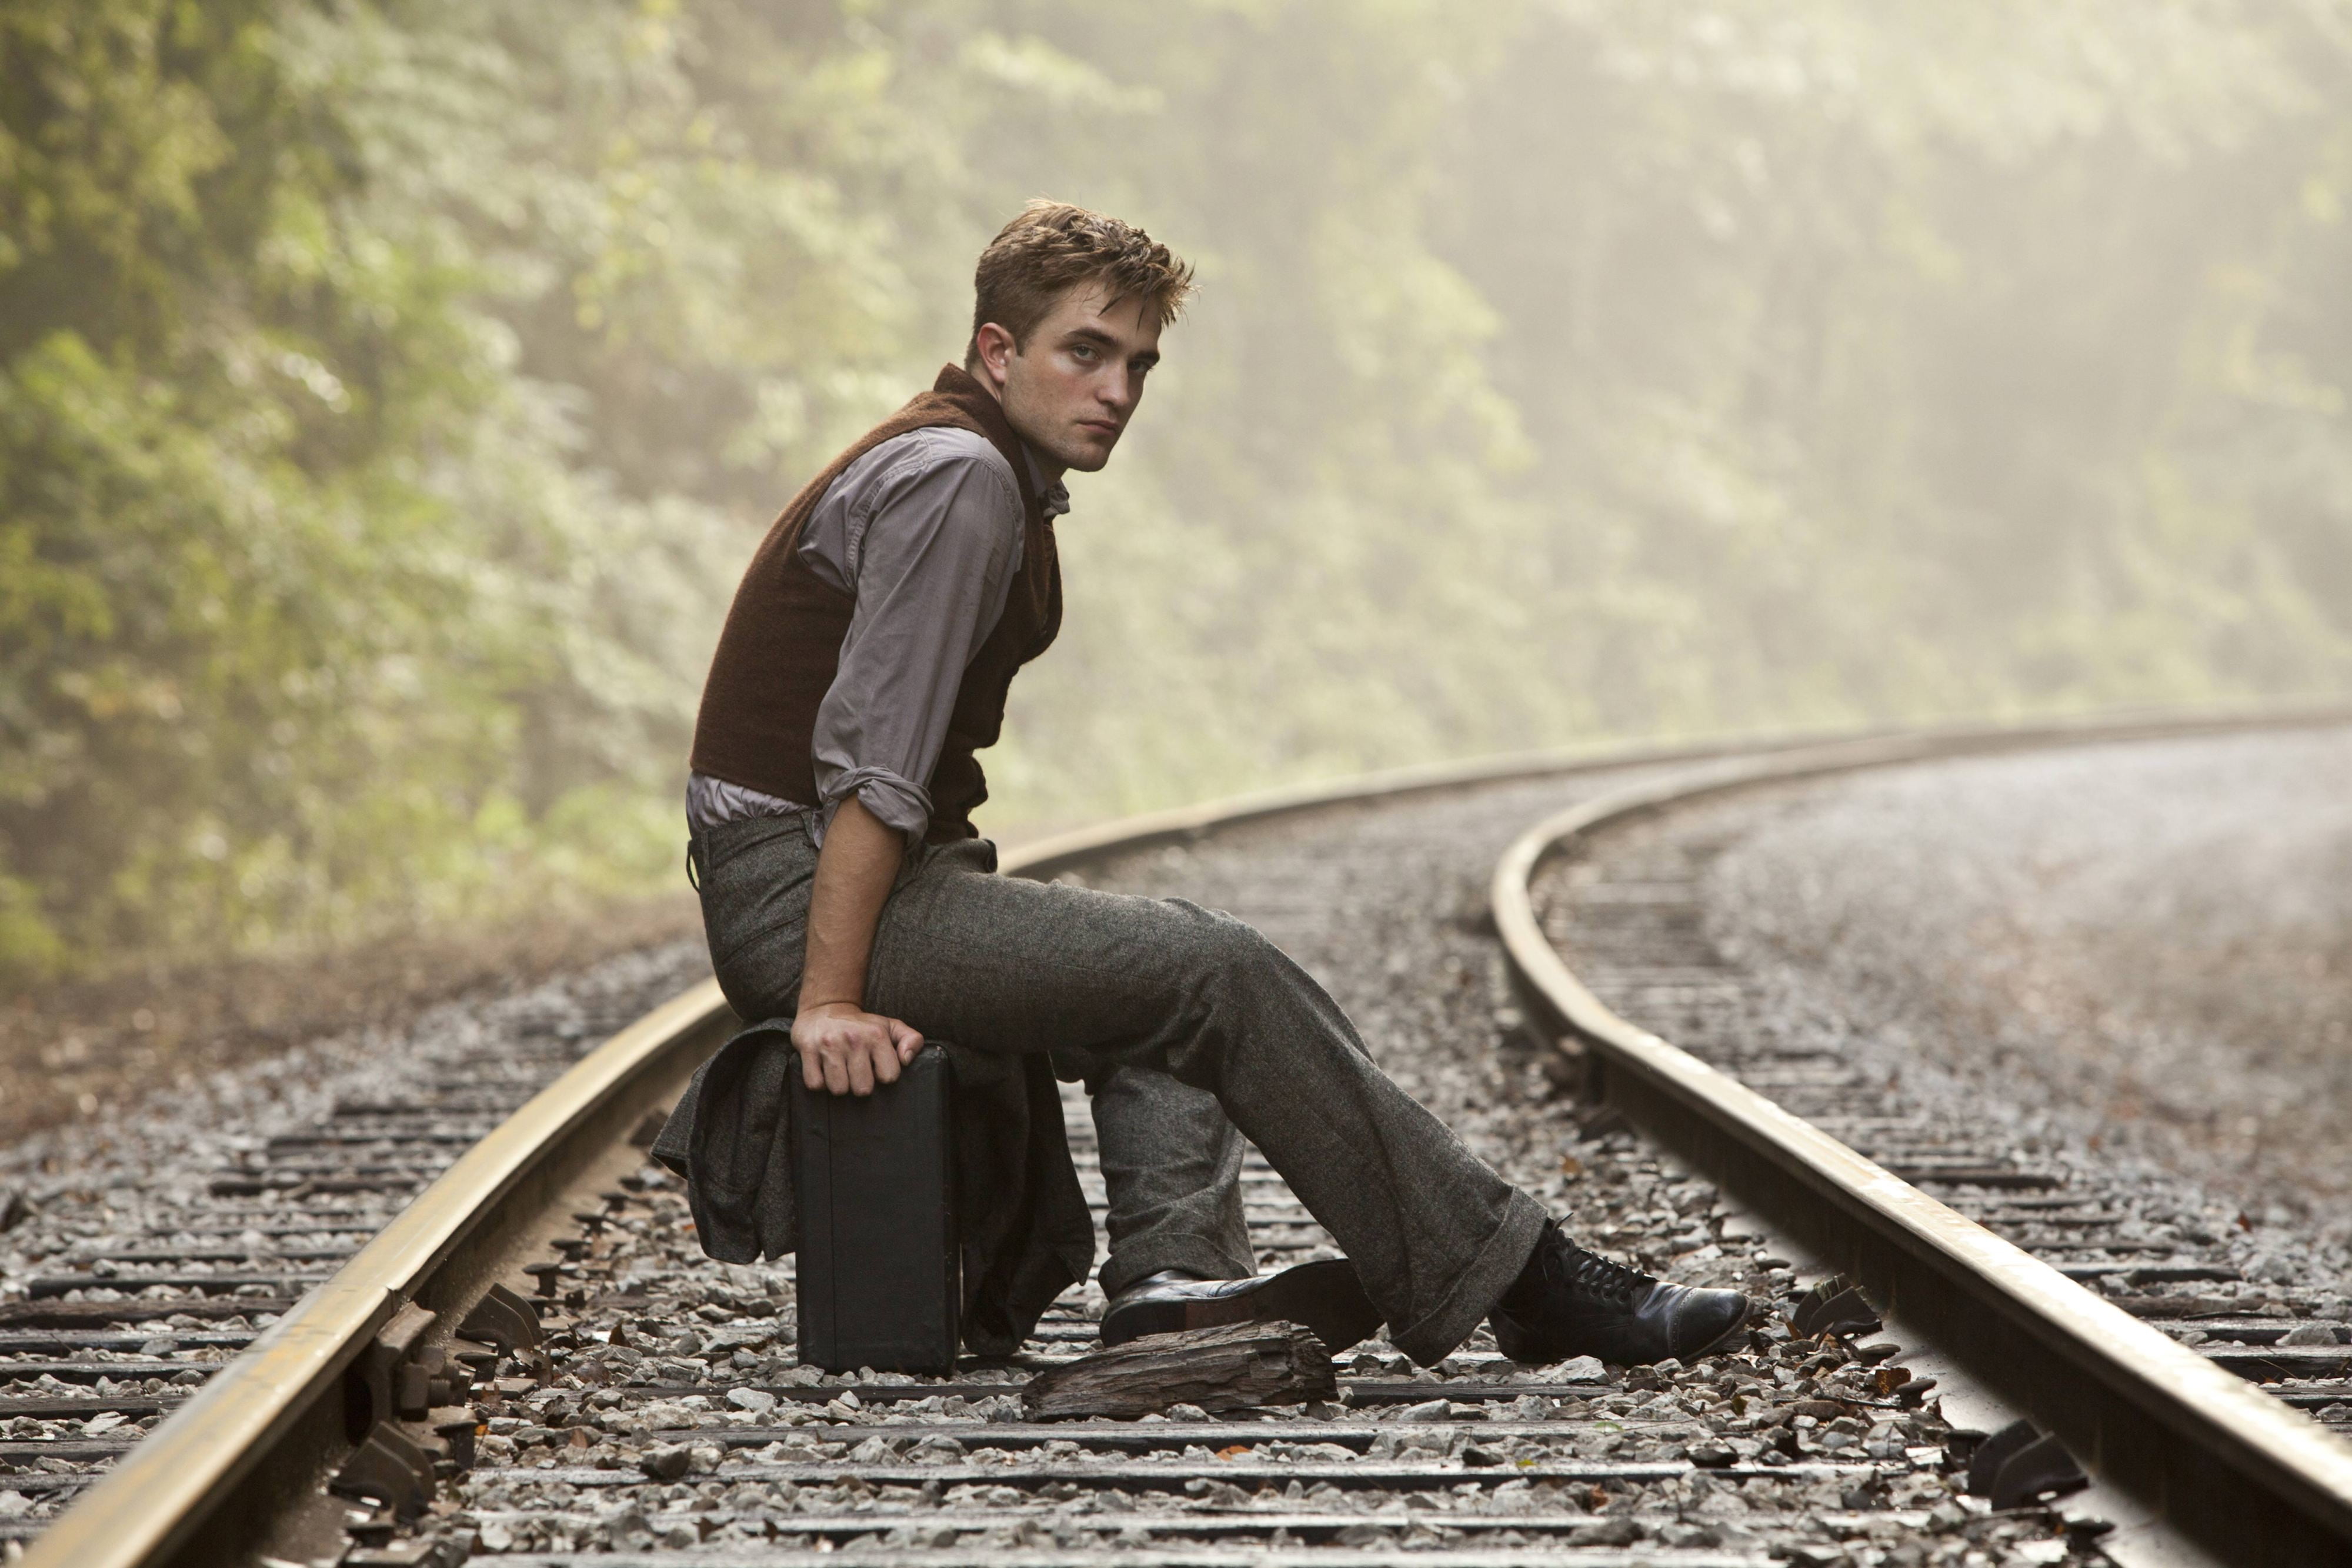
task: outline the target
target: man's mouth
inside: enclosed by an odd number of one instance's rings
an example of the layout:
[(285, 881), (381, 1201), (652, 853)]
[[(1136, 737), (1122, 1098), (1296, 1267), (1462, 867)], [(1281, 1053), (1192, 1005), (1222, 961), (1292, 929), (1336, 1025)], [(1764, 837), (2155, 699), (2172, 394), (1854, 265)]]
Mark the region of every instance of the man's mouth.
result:
[(1080, 427), (1098, 434), (1102, 436), (1115, 438), (1119, 433), (1121, 426), (1115, 423), (1097, 421), (1079, 421)]

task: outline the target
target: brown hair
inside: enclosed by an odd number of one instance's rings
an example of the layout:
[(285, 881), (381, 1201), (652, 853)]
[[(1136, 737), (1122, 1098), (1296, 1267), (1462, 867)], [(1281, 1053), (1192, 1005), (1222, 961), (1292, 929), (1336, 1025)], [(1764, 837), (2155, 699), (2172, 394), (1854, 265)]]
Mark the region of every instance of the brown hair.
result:
[(1102, 280), (1115, 300), (1139, 297), (1155, 304), (1163, 328), (1176, 318), (1193, 287), (1193, 268), (1133, 225), (1068, 204), (1040, 198), (1030, 200), (983, 249), (976, 268), (972, 337), (967, 348), (966, 367), (976, 363), (978, 329), (993, 321), (1022, 344), (1068, 289), (1082, 282)]

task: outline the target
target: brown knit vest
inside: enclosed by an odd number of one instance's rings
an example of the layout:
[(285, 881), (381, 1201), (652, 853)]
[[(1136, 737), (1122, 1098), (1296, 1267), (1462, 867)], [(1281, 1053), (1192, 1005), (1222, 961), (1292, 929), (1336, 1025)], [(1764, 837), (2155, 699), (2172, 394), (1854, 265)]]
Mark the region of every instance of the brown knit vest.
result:
[(983, 773), (973, 753), (998, 740), (1009, 685), (1018, 668), (1045, 650), (1058, 631), (1062, 601), (1055, 537), (1036, 494), (1023, 446), (993, 396), (961, 368), (943, 367), (933, 387), (851, 445), (792, 500), (757, 550), (730, 608), (703, 694), (691, 754), (694, 771), (805, 805), (817, 803), (812, 744), (817, 710), (833, 682), (856, 599), (824, 584), (797, 555), (802, 531), (826, 490), (853, 462), (884, 442), (919, 428), (954, 426), (983, 436), (1005, 457), (1016, 479), (1024, 514), (1024, 553), (1001, 617), (963, 672), (941, 752), (927, 785), (933, 804), (928, 837), (936, 842), (977, 836), (970, 816), (986, 797)]

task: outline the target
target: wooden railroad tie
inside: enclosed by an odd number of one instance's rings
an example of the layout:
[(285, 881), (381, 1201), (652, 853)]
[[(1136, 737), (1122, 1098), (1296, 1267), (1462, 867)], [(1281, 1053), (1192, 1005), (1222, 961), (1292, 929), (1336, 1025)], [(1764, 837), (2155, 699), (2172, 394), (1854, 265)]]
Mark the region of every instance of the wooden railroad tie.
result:
[(1277, 1321), (1234, 1324), (1148, 1336), (1042, 1372), (1026, 1386), (1022, 1400), (1032, 1420), (1051, 1420), (1095, 1416), (1130, 1419), (1187, 1404), (1211, 1414), (1266, 1405), (1337, 1400), (1339, 1393), (1332, 1360), (1318, 1338), (1297, 1323)]

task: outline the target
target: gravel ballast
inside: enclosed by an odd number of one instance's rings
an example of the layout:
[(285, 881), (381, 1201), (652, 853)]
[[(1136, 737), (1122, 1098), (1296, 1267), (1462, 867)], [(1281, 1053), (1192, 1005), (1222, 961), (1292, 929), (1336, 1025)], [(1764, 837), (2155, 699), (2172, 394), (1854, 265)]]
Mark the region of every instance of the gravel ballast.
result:
[[(1903, 1346), (1801, 1341), (1772, 1321), (1737, 1352), (1690, 1368), (1513, 1367), (1483, 1331), (1441, 1368), (1417, 1372), (1377, 1339), (1340, 1356), (1340, 1402), (1214, 1419), (1184, 1406), (1135, 1422), (1026, 1423), (1017, 1391), (1036, 1366), (1088, 1350), (1103, 1300), (1091, 1284), (1066, 1297), (1016, 1365), (964, 1367), (953, 1380), (820, 1375), (793, 1364), (790, 1267), (718, 1268), (698, 1256), (675, 1184), (649, 1170), (621, 1193), (576, 1263), (577, 1304), (554, 1313), (556, 1376), (504, 1400), (481, 1443), (481, 1463), (436, 1506), (436, 1527), (514, 1562), (1281, 1562), (1336, 1551), (1350, 1562), (1754, 1563), (2017, 1563), (2095, 1558), (2098, 1525), (2041, 1508), (1992, 1518), (1953, 1471), (1965, 1449), (1903, 1364)], [(1604, 1121), (1589, 1126), (1519, 1037), (1487, 924), (1485, 884), (1499, 851), (1525, 823), (1629, 773), (1328, 811), (1244, 828), (1087, 873), (1093, 886), (1192, 899), (1250, 920), (1323, 980), (1359, 1022), (1378, 1058), (1486, 1156), (1602, 1247), (1688, 1282), (1731, 1283), (1783, 1304), (1810, 1283), (1734, 1217), (1719, 1194)], [(1254, 1232), (1268, 1268), (1328, 1253), (1328, 1240), (1255, 1160), (1247, 1194)], [(1087, 1166), (1091, 1128), (1072, 1100), (1073, 1143)]]
[(1747, 823), (1713, 865), (1704, 891), (1708, 931), (1728, 958), (1784, 985), (1786, 1011), (1822, 1018), (2031, 1115), (2038, 1136), (2116, 1160), (2118, 1169), (2188, 1179), (2247, 1219), (2249, 1245), (2320, 1243), (2340, 1262), (2352, 1230), (2352, 733), (2338, 731), (2089, 748), (1871, 773), (1724, 811)]
[[(1183, 1405), (1135, 1422), (1025, 1420), (1018, 1393), (1037, 1368), (1089, 1350), (1103, 1300), (1091, 1283), (1067, 1294), (1016, 1363), (962, 1365), (952, 1379), (820, 1374), (796, 1365), (791, 1266), (720, 1267), (700, 1256), (677, 1182), (648, 1167), (605, 1193), (595, 1219), (564, 1240), (543, 1297), (551, 1370), (511, 1360), (480, 1369), (473, 1469), (446, 1480), (416, 1531), (384, 1528), (386, 1563), (425, 1546), (514, 1563), (1274, 1563), (1293, 1561), (1732, 1564), (2011, 1564), (2100, 1561), (2101, 1521), (2065, 1502), (1995, 1516), (1960, 1484), (1971, 1442), (1908, 1367), (1917, 1349), (1870, 1334), (1802, 1341), (1777, 1316), (1813, 1283), (1716, 1191), (1570, 1097), (1555, 1058), (1530, 1051), (1507, 994), (1486, 911), (1486, 882), (1503, 847), (1538, 816), (1654, 771), (1633, 770), (1348, 806), (1249, 826), (1086, 871), (1090, 885), (1196, 900), (1255, 923), (1335, 992), (1385, 1068), (1594, 1247), (1686, 1283), (1736, 1284), (1775, 1310), (1746, 1344), (1692, 1368), (1513, 1367), (1482, 1331), (1438, 1369), (1413, 1369), (1379, 1339), (1339, 1356), (1339, 1401), (1215, 1418)], [(296, 1165), (268, 1140), (325, 1122), (338, 1101), (379, 1099), (538, 1043), (551, 1074), (612, 1027), (704, 973), (690, 946), (605, 965), (575, 981), (436, 1014), (407, 1033), (334, 1042), (210, 1080), (184, 1103), (49, 1138), (12, 1156), (34, 1212), (4, 1237), (9, 1293), (79, 1270), (79, 1300), (103, 1300), (109, 1257), (227, 1237), (247, 1267), (296, 1280), (299, 1236), (320, 1235), (322, 1272), (403, 1199), (279, 1188), (225, 1197), (221, 1174)], [(1772, 1014), (1755, 1024), (1859, 1053), (1893, 1048), (1800, 963), (1804, 936), (1741, 923), (1739, 879), (1808, 876), (1792, 858), (1742, 868), (1747, 824), (1781, 825), (1811, 791), (1728, 803), (1708, 842), (1706, 931)], [(2229, 1305), (2315, 1330), (2329, 1322), (2302, 1226), (2229, 1213), (2226, 1244), (2250, 1268)], [(172, 1297), (142, 1322), (110, 1391), (166, 1409), (264, 1322), (260, 1310), (210, 1345)], [(0, 1447), (0, 1532), (24, 1536), (109, 1458), (17, 1459)], [(1329, 1240), (1255, 1158), (1247, 1206), (1266, 1268), (1330, 1254)], [(2038, 1130), (2034, 1152), (2120, 1191), (2116, 1149), (2036, 1110), (2000, 1110)], [(21, 1417), (0, 1432), (120, 1445), (155, 1416)], [(1982, 1094), (1984, 1088), (1901, 1039), (1903, 1092)], [(37, 1354), (0, 1350), (1, 1400), (57, 1395)], [(2220, 1199), (2178, 1187), (2148, 1223), (2179, 1235), (2215, 1222)], [(1083, 1101), (1070, 1099), (1071, 1130), (1090, 1195), (1100, 1198)], [(1880, 842), (1838, 854), (1893, 856), (1900, 826), (1891, 807)]]
[(2352, 1428), (2352, 1289), (2341, 1204), (2345, 1055), (2340, 1047), (2352, 908), (2339, 873), (2352, 826), (2337, 789), (2352, 748), (2341, 731), (2115, 744), (1906, 766), (1707, 796), (1589, 833), (1537, 878), (1537, 908), (1569, 963), (1612, 1009), (1729, 1072), (2215, 1363), (2333, 1427)]

